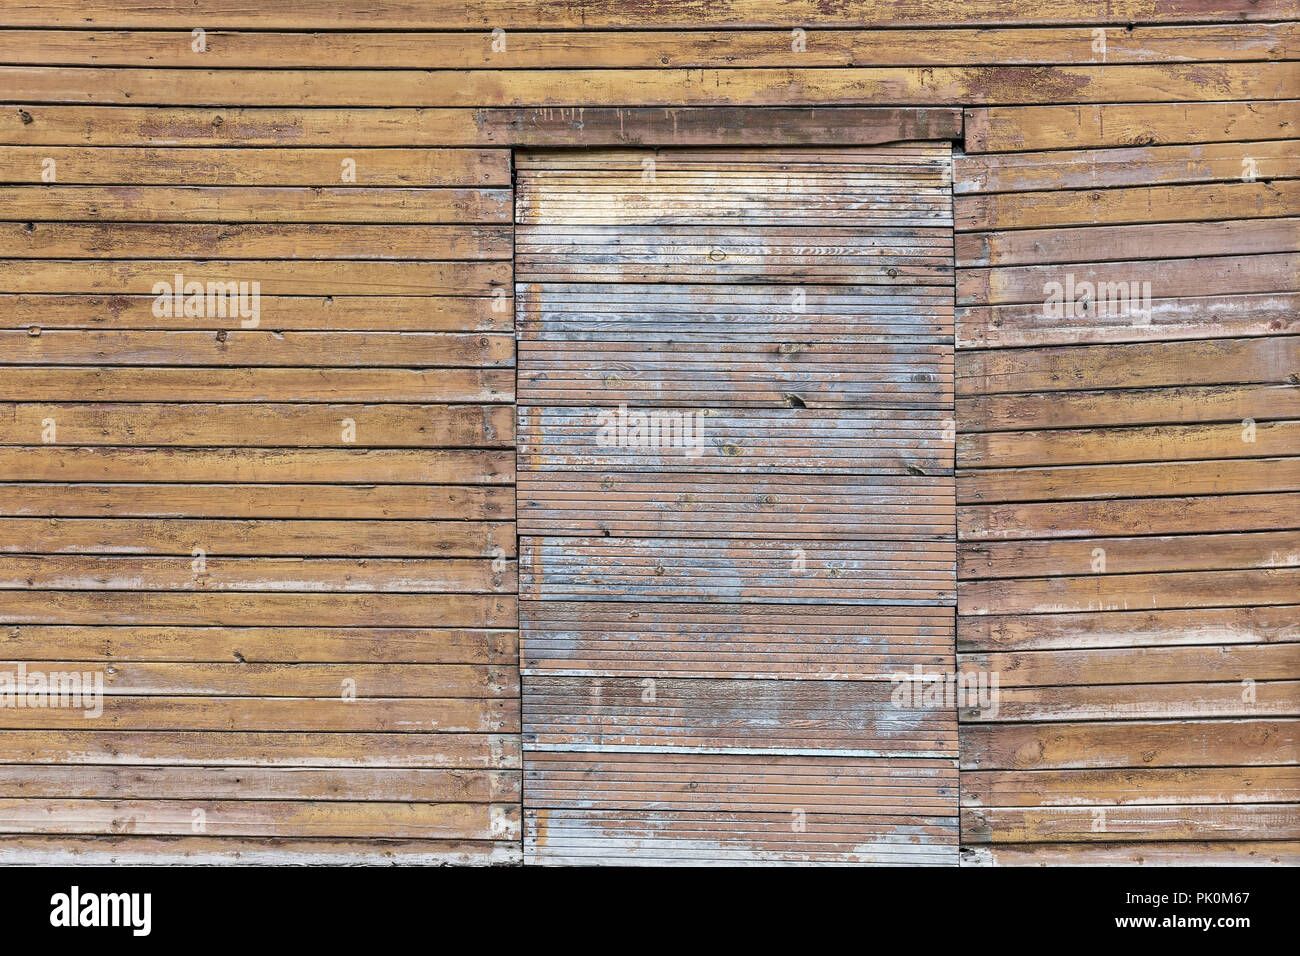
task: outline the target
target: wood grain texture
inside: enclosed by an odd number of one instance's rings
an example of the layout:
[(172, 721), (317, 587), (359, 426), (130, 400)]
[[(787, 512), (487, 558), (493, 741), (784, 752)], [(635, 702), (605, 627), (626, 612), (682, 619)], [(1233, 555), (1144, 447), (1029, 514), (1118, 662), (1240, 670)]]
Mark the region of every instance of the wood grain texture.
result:
[[(189, 5), (148, 0), (19, 0), (0, 9), (0, 364), (0, 668), (104, 670), (108, 718), (96, 725), (66, 711), (0, 709), (0, 859), (7, 863), (688, 863), (1078, 865), (1280, 865), (1300, 861), (1296, 784), (1298, 402), (1297, 14), (1292, 0), (869, 0), (752, 0), (730, 4), (404, 0)], [(874, 756), (890, 675), (913, 668), (1001, 677), (999, 710), (910, 711), (906, 745), (928, 741), (943, 757)], [(711, 411), (700, 457), (600, 446), (593, 414), (623, 404), (635, 411)], [(261, 324), (244, 329), (228, 315), (154, 315), (152, 284), (175, 273), (261, 282)], [(1077, 280), (1151, 282), (1150, 311), (1048, 313), (1044, 284)], [(590, 744), (609, 726), (637, 753), (528, 748), (526, 782), (522, 719)], [(798, 749), (789, 715), (808, 715), (817, 753), (745, 753), (749, 728)], [(544, 715), (520, 705), (519, 680), (557, 705)], [(210, 805), (214, 832), (193, 835), (186, 810)]]
[[(950, 607), (955, 599), (951, 460), (952, 358), (951, 204), (948, 149), (920, 144), (878, 149), (521, 153), (516, 258), (519, 322), (519, 502), (526, 860), (543, 864), (849, 863), (956, 864), (955, 710), (901, 699), (896, 675), (953, 666)], [(699, 453), (618, 437), (597, 426), (605, 407), (637, 416), (700, 415)]]

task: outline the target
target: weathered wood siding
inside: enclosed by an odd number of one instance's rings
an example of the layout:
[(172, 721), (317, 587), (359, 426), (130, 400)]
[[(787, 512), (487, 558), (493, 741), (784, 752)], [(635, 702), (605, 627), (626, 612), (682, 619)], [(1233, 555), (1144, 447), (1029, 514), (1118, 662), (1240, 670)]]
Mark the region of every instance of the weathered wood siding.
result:
[[(1300, 708), (1300, 458), (1300, 323), (1297, 319), (1300, 207), (1292, 180), (1300, 170), (1294, 121), (1241, 103), (1238, 132), (1201, 106), (1159, 110), (1146, 106), (991, 108), (966, 111), (966, 155), (957, 159), (959, 588), (958, 651), (963, 670), (999, 674), (1002, 698), (996, 714), (962, 710), (962, 842), (971, 863), (1296, 861), (1300, 824), (1296, 729)], [(1045, 309), (1049, 282), (1076, 291), (1073, 311)]]
[[(702, 5), (593, 0), (298, 0), (277, 6), (238, 0), (12, 0), (0, 9), (0, 329), (4, 338), (0, 616), (6, 657), (46, 671), (51, 659), (113, 670), (104, 721), (62, 720), (47, 711), (0, 710), (0, 853), (5, 859), (514, 860), (522, 855), (515, 639), (510, 146), (820, 146), (951, 140), (956, 156), (958, 647), (963, 667), (1000, 673), (1006, 700), (997, 720), (968, 718), (961, 730), (965, 854), (971, 862), (1297, 862), (1299, 585), (1295, 563), (1300, 467), (1296, 373), (1300, 9), (1295, 0), (748, 0)], [(152, 316), (151, 285), (175, 274), (262, 282), (261, 325)], [(1151, 281), (1151, 320), (1044, 321), (1042, 288), (1066, 272), (1079, 281)], [(766, 666), (761, 650), (722, 634), (738, 666)], [(723, 760), (683, 785), (744, 776)], [(847, 473), (834, 492), (852, 503), (868, 493)], [(744, 386), (760, 402), (784, 388), (770, 378)], [(341, 160), (356, 160), (357, 182), (342, 182)], [(357, 701), (340, 703), (343, 680), (356, 681)]]
[(526, 861), (541, 863), (957, 863), (956, 708), (899, 700), (891, 674), (953, 669), (952, 618), (955, 590), (951, 155), (946, 144), (852, 149), (569, 151), (518, 154), (515, 279), (519, 334), (519, 522)]

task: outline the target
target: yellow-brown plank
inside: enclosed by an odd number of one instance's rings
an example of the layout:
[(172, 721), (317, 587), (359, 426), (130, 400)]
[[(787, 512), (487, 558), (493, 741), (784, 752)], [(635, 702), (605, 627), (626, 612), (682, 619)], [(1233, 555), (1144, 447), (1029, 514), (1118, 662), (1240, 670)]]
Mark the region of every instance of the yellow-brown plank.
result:
[(965, 110), (965, 146), (968, 153), (1092, 148), (1099, 147), (1141, 147), (1167, 144), (1228, 143), (1274, 139), (1294, 139), (1300, 131), (1300, 102), (1207, 103), (1192, 95), (1190, 103), (1164, 104), (1118, 102), (1110, 104), (1059, 106), (1000, 106)]

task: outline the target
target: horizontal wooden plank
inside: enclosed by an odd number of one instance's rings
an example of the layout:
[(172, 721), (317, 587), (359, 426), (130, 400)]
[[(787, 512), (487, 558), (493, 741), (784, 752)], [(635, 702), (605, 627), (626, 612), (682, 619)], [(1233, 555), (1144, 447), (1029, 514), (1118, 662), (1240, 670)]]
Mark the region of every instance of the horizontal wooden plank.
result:
[[(1258, 420), (1300, 417), (1300, 388), (1290, 384), (1268, 384), (1189, 386), (1156, 386), (1068, 392), (1047, 391), (1027, 394), (1004, 394), (963, 397), (957, 401), (957, 424), (961, 432), (997, 431), (1025, 428), (1057, 428), (1123, 425)], [(1197, 358), (1186, 353), (1178, 357), (1192, 366), (1188, 378), (1207, 374), (1206, 370), (1195, 368)], [(1232, 353), (1222, 356), (1227, 364), (1232, 364)]]
[(294, 33), (206, 30), (203, 54), (194, 53), (190, 31), (0, 30), (0, 62), (97, 66), (244, 68), (425, 68), (431, 63), (454, 69), (547, 68), (689, 68), (1031, 64), (1113, 63), (1294, 59), (1298, 42), (1295, 23), (1237, 23), (1230, 25), (1128, 26), (1107, 31), (1104, 55), (1093, 49), (1096, 36), (1090, 27), (960, 29), (816, 30), (795, 50), (790, 30), (620, 30), (520, 31), (511, 35), (502, 50), (489, 32), (467, 37), (463, 32)]
[[(178, 149), (163, 147), (100, 147), (0, 146), (0, 183), (43, 183), (44, 161), (53, 159), (56, 181), (62, 184), (209, 186), (356, 186), (375, 187), (465, 186), (508, 187), (512, 183), (509, 151), (435, 148), (349, 149)], [(27, 31), (0, 31), (0, 60), (10, 63), (14, 41), (36, 52), (48, 37), (63, 43), (74, 36), (63, 31), (44, 34), (35, 45), (36, 35)], [(108, 34), (148, 44), (151, 34)]]
[(0, 845), (0, 861), (10, 865), (177, 865), (234, 866), (265, 865), (328, 866), (365, 864), (426, 866), (435, 865), (479, 866), (518, 864), (523, 860), (519, 842), (432, 840), (389, 840), (370, 837), (346, 839), (317, 838), (313, 839), (267, 837), (153, 836), (24, 835), (10, 834)]
[(910, 673), (914, 666), (953, 668), (953, 614), (951, 609), (932, 605), (906, 606), (809, 604), (791, 605), (749, 603), (717, 607), (707, 603), (523, 601), (521, 612), (521, 665), (529, 675), (748, 678), (846, 680), (883, 679), (901, 671)]
[(1048, 192), (1003, 193), (958, 196), (954, 198), (955, 227), (959, 231), (1019, 229), (1082, 225), (1145, 223), (1276, 217), (1292, 216), (1300, 205), (1300, 180), (1285, 179), (1272, 181), (1124, 187), (1098, 190), (1055, 190)]
[[(418, 698), (348, 699), (337, 695), (331, 698), (271, 698), (168, 696), (105, 696), (102, 700), (102, 712), (92, 718), (96, 726), (126, 731), (223, 731), (359, 733), (376, 732), (416, 733), (518, 733), (518, 700), (461, 698)], [(85, 728), (94, 708), (0, 708), (0, 728), (40, 730)]]
[(1255, 681), (1250, 677), (1221, 683), (1138, 683), (1119, 685), (1093, 686), (999, 688), (995, 695), (990, 692), (991, 705), (980, 699), (978, 706), (960, 708), (958, 714), (963, 723), (1031, 721), (1044, 722), (1137, 719), (1255, 718), (1300, 716), (1300, 681)]
[(1216, 288), (1231, 294), (1297, 291), (1300, 281), (1300, 253), (1127, 261), (1080, 265), (1032, 265), (985, 269), (963, 269), (958, 272), (957, 301), (960, 306), (1039, 302), (1047, 315), (1062, 314), (1066, 307), (1082, 312), (1118, 312), (1135, 325), (1146, 321), (1146, 302), (1153, 297), (1168, 298), (1183, 290), (1193, 294), (1213, 294)]
[[(274, 333), (231, 332), (225, 342), (234, 341), (248, 367), (220, 365), (225, 345), (208, 334), (164, 333), (166, 340), (154, 333), (57, 333), (44, 335), (54, 354), (83, 355), (82, 361), (95, 362), (95, 356), (149, 358), (177, 364), (156, 366), (91, 364), (82, 367), (51, 365), (4, 366), (0, 381), (0, 399), (12, 401), (58, 401), (72, 394), (86, 401), (123, 402), (326, 402), (404, 403), (415, 402), (510, 402), (514, 394), (514, 368), (436, 368), (438, 362), (478, 361), (496, 366), (512, 364), (512, 355), (494, 359), (492, 353), (510, 349), (510, 340), (473, 338), (464, 348), (444, 337), (430, 338), (358, 334), (355, 344), (370, 343), (366, 357), (388, 362), (412, 356), (393, 352), (391, 347), (414, 347), (432, 367), (417, 368), (375, 368), (263, 367), (256, 364), (279, 344), (283, 360), (320, 361), (320, 352), (311, 353), (311, 346), (330, 336), (305, 333)], [(39, 356), (41, 349), (0, 331), (0, 342)], [(76, 339), (99, 341), (98, 349), (81, 349)], [(135, 352), (123, 353), (113, 347), (135, 342)], [(208, 350), (212, 367), (198, 364)], [(329, 357), (346, 361), (348, 354), (335, 352)]]
[(1300, 129), (1300, 104), (1294, 101), (1238, 103), (1195, 102), (1202, 98), (1192, 95), (1187, 102), (1174, 105), (1124, 102), (1083, 106), (999, 106), (965, 110), (965, 150), (971, 153), (1111, 147), (1140, 147), (1171, 144), (1251, 142), (1272, 139), (1294, 139)]
[[(524, 760), (530, 808), (618, 810), (781, 812), (803, 809), (810, 815), (873, 812), (891, 814), (912, 813), (919, 819), (952, 816), (958, 771), (950, 759), (863, 758), (683, 753), (609, 753), (595, 754), (529, 751)], [(5, 772), (0, 768), (0, 793)]]
[[(278, 398), (273, 389), (277, 376), (285, 376), (284, 367), (301, 366), (315, 367), (324, 362), (366, 367), (399, 366), (409, 371), (404, 377), (409, 380), (419, 377), (411, 366), (420, 366), (420, 371), (442, 367), (501, 368), (514, 365), (515, 349), (511, 336), (496, 333), (402, 332), (285, 332), (239, 328), (242, 319), (235, 315), (225, 319), (230, 331), (206, 332), (193, 331), (55, 330), (0, 331), (0, 344), (17, 364), (82, 365), (102, 367), (96, 372), (123, 377), (110, 366), (178, 365), (201, 381), (206, 373), (188, 366), (253, 367), (281, 365), (281, 371), (243, 373), (245, 378), (263, 384), (265, 398)], [(297, 376), (325, 385), (332, 376), (359, 377), (338, 369)], [(270, 326), (274, 317), (264, 316)], [(42, 369), (43, 375), (58, 374)]]
[[(738, 478), (722, 474), (671, 473), (645, 474), (566, 473), (562, 475), (528, 472), (517, 481), (520, 499), (519, 530), (520, 535), (605, 535), (762, 538), (873, 539), (943, 540), (951, 536), (955, 510), (950, 478), (903, 476), (890, 480), (827, 475), (789, 479), (755, 474)], [(861, 519), (870, 514), (870, 525)]]
[(1020, 504), (965, 506), (957, 514), (958, 536), (963, 541), (977, 541), (1149, 534), (1181, 534), (1265, 531), (1285, 528), (1300, 523), (1300, 492), (1270, 495), (1216, 495), (1164, 498), (1140, 498), (1087, 502), (1048, 502)]
[(147, 599), (138, 592), (0, 591), (0, 624), (73, 625), (282, 626), (357, 627), (512, 628), (517, 626), (517, 610), (514, 595), (438, 594), (295, 594), (269, 593), (245, 594), (214, 592), (183, 593), (147, 592)]
[(169, 729), (150, 732), (101, 730), (85, 730), (85, 720), (77, 730), (0, 730), (0, 764), (54, 765), (241, 767), (355, 767), (520, 769), (521, 753), (518, 733), (369, 733), (355, 734), (235, 731), (182, 733)]
[(999, 267), (1053, 263), (1089, 263), (1119, 260), (1141, 260), (1157, 254), (1161, 259), (1140, 266), (1143, 280), (1152, 282), (1152, 297), (1194, 294), (1195, 288), (1157, 293), (1157, 280), (1167, 281), (1164, 260), (1182, 257), (1194, 258), (1212, 251), (1216, 257), (1300, 251), (1300, 218), (1250, 219), (1233, 221), (1019, 230), (982, 233), (963, 233), (956, 236), (956, 265), (966, 268), (991, 266)]
[(514, 442), (514, 410), (504, 405), (367, 405), (120, 403), (72, 404), (0, 403), (0, 444), (27, 445), (52, 439), (71, 445), (297, 447), (354, 444), (363, 447), (512, 447)]
[(808, 815), (803, 831), (790, 827), (790, 813), (651, 811), (607, 811), (528, 808), (525, 812), (524, 848), (526, 863), (541, 865), (735, 866), (777, 863), (811, 865), (956, 865), (958, 832), (955, 818), (918, 818), (913, 815), (843, 814)]
[(717, 539), (652, 539), (621, 537), (550, 537), (521, 539), (519, 575), (520, 594), (531, 599), (558, 600), (772, 602), (867, 604), (952, 604), (956, 583), (952, 541), (921, 542), (909, 541), (825, 542)]
[(521, 341), (580, 341), (687, 342), (701, 338), (712, 342), (787, 342), (833, 336), (848, 341), (930, 342), (951, 340), (953, 301), (951, 288), (940, 286), (800, 284), (804, 297), (798, 308), (790, 286), (771, 281), (730, 284), (674, 283), (535, 283), (519, 281), (516, 286), (516, 304)]
[[(1262, 0), (1246, 10), (1235, 0), (1071, 0), (1047, 12), (1027, 1), (973, 0), (957, 9), (943, 5), (921, 6), (878, 0), (849, 8), (828, 10), (813, 0), (752, 0), (742, 6), (704, 11), (689, 7), (652, 7), (638, 14), (642, 26), (709, 27), (784, 27), (791, 22), (827, 27), (862, 25), (886, 26), (992, 24), (1022, 21), (1054, 23), (1158, 23), (1163, 22), (1284, 19), (1290, 8), (1283, 0)], [(616, 0), (593, 0), (577, 11), (565, 2), (522, 3), (517, 0), (484, 0), (471, 9), (454, 0), (382, 0), (362, 3), (304, 0), (292, 12), (246, 5), (238, 0), (212, 0), (207, 7), (214, 28), (311, 29), (385, 28), (470, 30), (497, 26), (522, 29), (619, 27), (626, 22), (627, 8)], [(50, 0), (44, 3), (21, 0), (7, 6), (2, 23), (8, 26), (188, 28), (191, 18), (188, 11), (161, 9), (149, 0), (95, 0), (89, 4), (75, 0)]]
[(1287, 865), (1300, 864), (1300, 841), (1245, 841), (1216, 840), (1212, 841), (1176, 841), (1154, 842), (1004, 844), (962, 848), (962, 865), (977, 866), (1110, 866), (1177, 865), (1201, 867)]
[(262, 800), (365, 801), (468, 804), (517, 802), (521, 785), (521, 772), (505, 770), (432, 770), (389, 768), (284, 769), (267, 767), (233, 768), (209, 767), (51, 766), (0, 765), (0, 798), (63, 798), (92, 799), (157, 798), (197, 800), (227, 799)]
[[(318, 331), (418, 331), (426, 332), (507, 331), (513, 329), (512, 297), (426, 296), (259, 296), (259, 309), (269, 317), (274, 316), (277, 330)], [(170, 329), (175, 330), (230, 329), (229, 317), (218, 315), (189, 316), (170, 314), (154, 315), (155, 295), (82, 295), (0, 294), (0, 329)]]
[(215, 697), (328, 698), (354, 692), (357, 699), (410, 698), (446, 698), (483, 699), (518, 698), (520, 680), (516, 668), (496, 666), (394, 663), (258, 663), (240, 662), (206, 663), (72, 661), (0, 661), (0, 666), (11, 675), (21, 668), (27, 673), (73, 673), (85, 675), (108, 697)]
[(713, 752), (737, 750), (797, 754), (836, 753), (841, 756), (952, 757), (956, 752), (956, 726), (951, 709), (902, 706), (892, 701), (893, 687), (880, 681), (764, 681), (656, 679), (651, 685), (638, 678), (529, 677), (524, 680), (523, 727), (525, 748), (603, 752), (668, 748)]
[(32, 556), (0, 555), (0, 589), (32, 588), (66, 590), (121, 591), (352, 592), (404, 593), (514, 593), (518, 585), (515, 563), (500, 559), (442, 558), (438, 559), (316, 558), (205, 558), (202, 571), (193, 570), (190, 562), (168, 558), (105, 557), (67, 554)]
[(732, 107), (639, 108), (635, 107), (432, 109), (339, 109), (245, 108), (210, 110), (189, 108), (100, 106), (26, 106), (0, 113), (0, 141), (19, 145), (336, 147), (341, 140), (355, 147), (553, 146), (810, 144), (821, 145), (867, 145), (902, 141), (960, 139), (963, 113), (955, 107), (770, 108)]
[(1171, 769), (1000, 771), (968, 771), (961, 776), (961, 799), (964, 807), (996, 807), (1137, 806), (1195, 804), (1255, 804), (1300, 802), (1300, 769), (1293, 765), (1274, 767), (1200, 767)]
[(0, 200), (11, 217), (25, 221), (65, 221), (168, 222), (180, 220), (193, 222), (438, 223), (509, 223), (511, 215), (511, 191), (507, 189), (414, 188), (405, 187), (187, 186), (0, 185)]
[(0, 471), (14, 481), (275, 482), (336, 483), (509, 484), (513, 481), (515, 456), (506, 451), (445, 449), (139, 449), (40, 445), (20, 448), (0, 446)]
[(1292, 804), (1229, 805), (1128, 807), (980, 808), (962, 812), (962, 840), (971, 843), (1021, 843), (1067, 841), (1184, 840), (1208, 837), (1231, 840), (1271, 839), (1292, 840), (1300, 836), (1300, 805)]
[(498, 69), (491, 72), (447, 70), (275, 70), (17, 66), (0, 67), (9, 102), (32, 103), (203, 106), (416, 107), (582, 107), (588, 104), (639, 106), (857, 106), (873, 104), (936, 106), (1057, 102), (1111, 103), (1121, 99), (1156, 102), (1296, 99), (1300, 82), (1284, 64), (1244, 64), (1055, 65), (1049, 73), (1033, 66), (876, 67), (668, 70)]
[(189, 556), (193, 548), (201, 548), (208, 555), (354, 556), (461, 557), (512, 555), (516, 549), (513, 523), (460, 521), (253, 520), (196, 519), (0, 518), (0, 553), (163, 554)]
[[(944, 411), (930, 410), (803, 409), (799, 408), (715, 410), (686, 427), (682, 418), (675, 418), (678, 440), (653, 447), (618, 446), (604, 436), (614, 410), (574, 407), (531, 407), (520, 411), (518, 430), (518, 459), (522, 470), (582, 470), (661, 471), (686, 467), (694, 471), (883, 474), (941, 475), (952, 466), (953, 443), (945, 438)], [(681, 440), (683, 426), (692, 431), (688, 442)]]
[(1044, 650), (963, 655), (959, 660), (961, 671), (998, 673), (999, 687), (1123, 684), (1130, 683), (1139, 674), (1144, 683), (1196, 683), (1245, 679), (1256, 681), (1285, 680), (1300, 677), (1300, 643), (1208, 646), (1187, 646), (1099, 649)]
[(1176, 767), (1216, 765), (1252, 767), (1294, 763), (1300, 722), (1293, 719), (1224, 720), (1124, 721), (1042, 724), (988, 724), (964, 726), (960, 735), (962, 770), (1035, 770), (1085, 768)]
[(1032, 304), (964, 307), (957, 310), (957, 348), (1069, 345), (1108, 342), (1126, 342), (1283, 334), (1296, 334), (1300, 329), (1300, 292), (1278, 293), (1193, 296), (1152, 299), (1149, 320), (1144, 313), (1139, 324), (1128, 310), (1108, 310), (1106, 315), (1091, 314), (1059, 317), (1048, 314), (1041, 301)]
[[(1253, 160), (1256, 178), (1266, 180), (1294, 177), (1295, 171), (1289, 160), (1299, 145), (1295, 140), (1269, 140), (1252, 142), (1211, 143), (1188, 146), (1161, 146), (997, 154), (993, 152), (954, 156), (954, 194), (1100, 188), (1241, 180), (1250, 167), (1244, 160)], [(1274, 104), (1252, 104), (1268, 108)]]
[(1251, 458), (1286, 455), (1300, 448), (1300, 422), (1284, 421), (1249, 425), (1243, 423), (1082, 429), (987, 433), (958, 436), (958, 461), (965, 467), (1011, 468), (1016, 466), (1067, 465), (1207, 459)]
[[(518, 835), (520, 809), (517, 804), (480, 804), (214, 800), (203, 802), (202, 829), (214, 836), (377, 836), (401, 838), (476, 839), (512, 839)], [(19, 799), (0, 799), (0, 833), (115, 833), (124, 828), (139, 834), (189, 835), (195, 831), (194, 804), (189, 801), (156, 799), (140, 800)]]
[(951, 408), (951, 345), (815, 342), (794, 344), (786, 342), (603, 342), (521, 341), (518, 345), (519, 401), (530, 405), (653, 404), (657, 407), (672, 405), (802, 407)]
[(462, 628), (313, 627), (309, 626), (251, 627), (56, 625), (10, 624), (0, 631), (0, 653), (11, 660), (73, 660), (93, 658), (109, 661), (154, 660), (164, 661), (266, 663), (385, 662), (510, 665), (517, 662), (518, 639), (514, 631)]
[(203, 483), (199, 484), (87, 483), (81, 484), (9, 483), (0, 502), (0, 517), (208, 518), (295, 518), (512, 520), (515, 512), (515, 497), (512, 489), (492, 486), (335, 485)]
[(1081, 611), (1242, 606), (1284, 604), (1295, 599), (1300, 582), (1300, 567), (1284, 567), (1241, 571), (1211, 571), (1046, 577), (1008, 580), (964, 580), (958, 592), (958, 615), (1077, 612)]
[(1239, 644), (1281, 642), (1294, 642), (1300, 639), (1300, 629), (1296, 625), (1296, 604), (1281, 604), (1275, 606), (1192, 609), (1114, 611), (1035, 615), (996, 614), (982, 617), (964, 617), (957, 621), (957, 648), (966, 653), (1031, 650), (1071, 650), (1100, 647), (1170, 647), (1190, 645), (1208, 645), (1222, 648)]
[(1300, 469), (1300, 458), (1268, 458), (1239, 460), (1122, 464), (1050, 468), (994, 469), (967, 471), (956, 476), (958, 503), (1084, 500), (1149, 496), (1290, 492), (1296, 488)]
[[(1036, 541), (999, 541), (963, 542), (958, 549), (958, 577), (964, 581), (973, 579), (1089, 574), (1128, 574), (1142, 572), (1251, 569), (1300, 564), (1300, 530), (1236, 532), (1217, 534), (1189, 534), (1159, 537), (1146, 534), (1132, 537), (1077, 538)], [(1294, 514), (1283, 523), (1300, 525), (1300, 515)]]
[(7, 259), (104, 259), (331, 260), (490, 260), (511, 258), (511, 229), (507, 226), (290, 223), (273, 225), (180, 223), (28, 223), (0, 222), (0, 257)]
[[(230, 316), (229, 327), (236, 327), (244, 320), (260, 319), (260, 298), (256, 304), (257, 316), (245, 315), (252, 307), (251, 293), (262, 288), (274, 295), (366, 294), (432, 296), (461, 294), (490, 295), (494, 289), (504, 289), (511, 280), (510, 262), (426, 262), (239, 260), (150, 260), (0, 259), (0, 288), (7, 292), (57, 294), (79, 293), (108, 294), (155, 294), (159, 309), (166, 311), (166, 301), (176, 302), (174, 294), (158, 297), (158, 283), (167, 283), (167, 293), (174, 289), (175, 276), (184, 275), (184, 284), (202, 283), (205, 290), (218, 282), (223, 288), (236, 283), (243, 284), (239, 315)], [(230, 312), (236, 311), (231, 292), (222, 300)], [(189, 308), (207, 310), (196, 299)]]

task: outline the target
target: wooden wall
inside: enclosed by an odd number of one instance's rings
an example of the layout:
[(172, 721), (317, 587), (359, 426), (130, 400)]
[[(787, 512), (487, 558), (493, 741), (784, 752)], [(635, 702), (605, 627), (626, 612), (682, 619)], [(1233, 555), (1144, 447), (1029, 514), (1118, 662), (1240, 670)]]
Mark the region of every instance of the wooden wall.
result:
[[(0, 8), (0, 335), (4, 335), (0, 617), (6, 658), (103, 666), (113, 695), (100, 722), (0, 709), (0, 854), (6, 858), (519, 859), (518, 701), (515, 650), (511, 308), (491, 310), (510, 283), (510, 145), (824, 145), (934, 139), (956, 142), (958, 523), (960, 538), (958, 648), (965, 666), (999, 672), (1005, 697), (997, 720), (968, 719), (962, 730), (963, 839), (970, 862), (1298, 860), (1297, 778), (1300, 441), (1297, 410), (1297, 142), (1300, 138), (1297, 0), (863, 0), (745, 0), (716, 4), (414, 0), (160, 3), (156, 0), (15, 0)], [(152, 317), (151, 284), (174, 273), (262, 281), (261, 327)], [(1064, 276), (1151, 281), (1151, 321), (1044, 321), (1043, 286)], [(356, 160), (357, 182), (341, 181), (341, 160)]]

